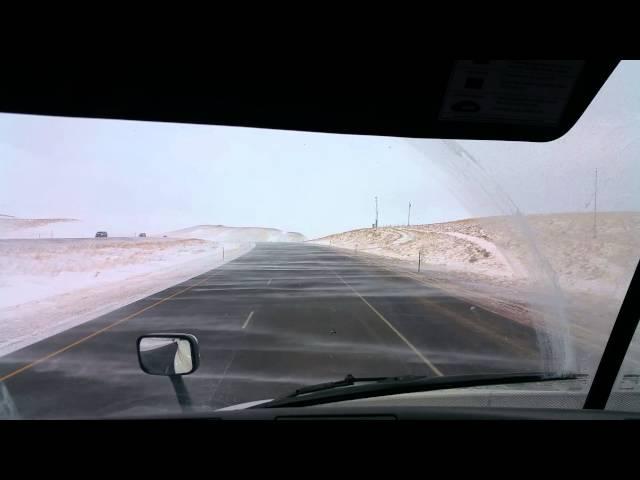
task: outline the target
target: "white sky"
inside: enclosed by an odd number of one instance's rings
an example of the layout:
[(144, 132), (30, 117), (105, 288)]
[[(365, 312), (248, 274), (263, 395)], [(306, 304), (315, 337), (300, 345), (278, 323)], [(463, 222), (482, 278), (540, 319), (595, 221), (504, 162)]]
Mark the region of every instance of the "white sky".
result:
[(380, 224), (406, 223), (408, 201), (412, 202), (412, 223), (428, 223), (504, 212), (499, 202), (478, 202), (463, 192), (474, 192), (485, 183), (484, 174), (524, 212), (587, 211), (593, 190), (594, 168), (598, 168), (601, 188), (598, 204), (602, 210), (639, 210), (640, 148), (637, 141), (640, 131), (640, 61), (622, 63), (574, 129), (560, 140), (543, 144), (465, 141), (461, 143), (480, 164), (478, 172), (470, 171), (463, 183), (449, 166), (457, 159), (437, 140), (421, 140), (417, 149), (404, 139), (274, 131), (242, 128), (0, 114), (0, 213), (26, 218), (72, 217), (132, 231), (160, 232), (200, 224), (273, 227), (302, 233), (312, 237), (371, 225), (374, 220), (374, 195), (380, 198)]

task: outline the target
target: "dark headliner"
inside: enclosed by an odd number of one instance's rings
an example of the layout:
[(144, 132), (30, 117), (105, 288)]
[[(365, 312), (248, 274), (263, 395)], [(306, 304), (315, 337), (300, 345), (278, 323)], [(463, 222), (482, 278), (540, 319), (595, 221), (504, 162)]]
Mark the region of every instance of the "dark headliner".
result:
[(291, 65), (283, 69), (267, 63), (252, 63), (240, 68), (217, 66), (214, 59), (206, 59), (198, 64), (150, 66), (123, 66), (118, 69), (78, 64), (74, 68), (38, 65), (27, 69), (5, 69), (0, 80), (0, 112), (223, 125), (338, 133), (409, 137), (535, 141), (550, 141), (564, 135), (576, 122), (618, 63), (619, 59), (591, 60), (585, 62), (562, 119), (556, 127), (509, 124), (474, 124), (439, 120), (438, 116), (455, 60), (444, 60), (391, 64), (382, 60), (375, 63), (328, 68), (324, 65)]

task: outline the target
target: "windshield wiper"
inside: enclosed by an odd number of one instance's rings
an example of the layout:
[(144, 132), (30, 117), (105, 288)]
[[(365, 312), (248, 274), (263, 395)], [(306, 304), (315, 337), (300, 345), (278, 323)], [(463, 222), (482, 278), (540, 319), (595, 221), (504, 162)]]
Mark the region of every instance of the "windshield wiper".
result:
[(351, 386), (357, 383), (403, 380), (414, 380), (426, 377), (422, 376), (387, 377), (355, 377), (349, 374), (342, 380), (341, 380), (318, 384), (300, 388), (289, 394), (280, 398), (292, 398), (311, 393), (333, 389), (339, 387)]
[(420, 376), (374, 377), (358, 378), (348, 375), (342, 380), (304, 387), (296, 390), (292, 393), (263, 404), (257, 405), (252, 408), (301, 407), (350, 400), (396, 394), (491, 385), (502, 385), (546, 381), (569, 380), (580, 378), (577, 374), (555, 375), (547, 373), (527, 372), (529, 373), (499, 374), (468, 375), (436, 377)]

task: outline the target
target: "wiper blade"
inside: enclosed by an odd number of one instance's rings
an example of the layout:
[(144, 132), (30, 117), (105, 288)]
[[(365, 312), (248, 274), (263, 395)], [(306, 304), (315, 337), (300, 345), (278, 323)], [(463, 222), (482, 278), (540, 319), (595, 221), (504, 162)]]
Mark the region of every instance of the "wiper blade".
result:
[(299, 407), (396, 394), (493, 385), (503, 385), (547, 381), (570, 380), (580, 378), (575, 374), (557, 375), (535, 372), (525, 372), (527, 373), (468, 375), (436, 377), (421, 376), (357, 378), (349, 375), (342, 380), (304, 387), (297, 390), (290, 394), (250, 408)]
[(313, 385), (297, 389), (293, 392), (280, 398), (292, 398), (315, 392), (329, 390), (340, 387), (344, 387), (354, 385), (357, 383), (378, 382), (387, 381), (395, 381), (414, 380), (426, 377), (422, 376), (385, 377), (355, 377), (349, 373), (343, 380), (341, 380)]

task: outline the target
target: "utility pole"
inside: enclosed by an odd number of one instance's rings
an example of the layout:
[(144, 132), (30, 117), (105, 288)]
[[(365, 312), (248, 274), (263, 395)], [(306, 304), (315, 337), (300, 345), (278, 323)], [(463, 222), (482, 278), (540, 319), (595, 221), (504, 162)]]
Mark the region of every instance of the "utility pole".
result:
[(593, 237), (596, 238), (597, 218), (597, 179), (598, 181), (597, 174), (597, 167), (595, 170), (594, 197), (594, 214), (593, 233)]
[(411, 206), (411, 202), (409, 202), (408, 217), (407, 225), (409, 228), (410, 224), (410, 214)]
[(378, 226), (378, 197), (376, 196), (375, 198), (376, 210), (375, 227), (377, 230)]

